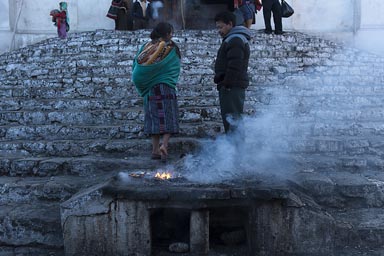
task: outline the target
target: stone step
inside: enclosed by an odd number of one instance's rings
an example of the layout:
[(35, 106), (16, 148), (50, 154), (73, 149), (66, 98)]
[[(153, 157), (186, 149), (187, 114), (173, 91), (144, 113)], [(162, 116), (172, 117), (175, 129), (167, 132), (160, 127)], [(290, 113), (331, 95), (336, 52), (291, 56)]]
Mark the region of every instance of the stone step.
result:
[(64, 249), (50, 248), (43, 248), (38, 246), (34, 247), (30, 246), (1, 246), (0, 249), (0, 255), (5, 256), (12, 256), (16, 255), (29, 256), (34, 256), (38, 255), (45, 256), (47, 255), (52, 256), (65, 256)]
[[(29, 176), (46, 177), (60, 175), (67, 175), (83, 176), (96, 175), (116, 172), (129, 169), (153, 169), (160, 165), (159, 160), (150, 160), (151, 152), (151, 142), (147, 139), (143, 140), (121, 141), (86, 141), (85, 144), (66, 141), (61, 146), (59, 140), (57, 145), (53, 142), (47, 142), (46, 147), (43, 142), (35, 143), (31, 143), (27, 150), (28, 143), (24, 142), (19, 150), (0, 150), (1, 154), (0, 161), (0, 174), (4, 176)], [(193, 152), (199, 147), (200, 143), (198, 139), (178, 138), (171, 138), (169, 146), (169, 163), (179, 160), (181, 156)], [(49, 154), (47, 154), (47, 148), (51, 149)], [(78, 155), (73, 154), (78, 151)]]
[[(162, 165), (159, 160), (150, 160), (150, 153), (144, 157), (111, 157), (107, 158), (94, 156), (95, 157), (57, 158), (27, 158), (13, 159), (8, 157), (6, 158), (0, 157), (1, 175), (9, 176), (13, 177), (17, 176), (28, 177), (43, 177), (61, 175), (66, 175), (64, 174), (83, 176), (95, 175), (101, 173), (114, 173), (117, 171), (122, 171), (132, 169), (154, 169), (158, 166)], [(180, 157), (180, 155), (175, 155), (171, 154), (168, 158), (168, 162), (177, 161)]]
[[(143, 138), (143, 122), (135, 120), (129, 123), (118, 125), (96, 125), (92, 126), (58, 124), (31, 125), (5, 126), (0, 126), (0, 141), (4, 142), (23, 141), (62, 141), (66, 140), (70, 141), (81, 140), (79, 141), (90, 140), (98, 141), (111, 140), (128, 140), (132, 139)], [(179, 136), (188, 138), (189, 137), (193, 137), (200, 138), (205, 136), (208, 137), (222, 130), (222, 122), (219, 116), (211, 116), (214, 118), (205, 121), (206, 114), (202, 114), (193, 112), (185, 112), (186, 114), (181, 117), (184, 123), (180, 123), (180, 127)]]
[[(124, 110), (132, 106), (141, 106), (142, 101), (127, 78), (122, 78), (123, 82), (116, 80), (111, 84), (101, 78), (97, 85), (92, 81), (78, 81), (70, 80), (56, 84), (59, 88), (54, 89), (54, 84), (48, 88), (46, 83), (38, 84), (34, 83), (33, 88), (18, 87), (13, 85), (9, 88), (2, 89), (0, 93), (4, 98), (2, 105), (5, 110), (12, 110), (16, 111), (22, 109), (26, 111), (30, 109), (51, 110), (69, 109), (68, 102), (73, 109), (81, 103), (81, 108), (95, 110), (107, 106), (111, 109), (119, 109)], [(283, 105), (287, 104), (291, 107), (303, 108), (307, 107), (329, 109), (337, 107), (341, 109), (357, 107), (361, 108), (374, 107), (381, 104), (380, 96), (383, 92), (382, 86), (366, 86), (367, 83), (371, 84), (376, 81), (366, 81), (357, 84), (347, 80), (355, 78), (344, 78), (342, 82), (338, 81), (331, 86), (320, 84), (314, 87), (309, 87), (308, 78), (304, 76), (299, 80), (286, 78), (287, 87), (281, 88), (273, 88), (260, 86), (268, 74), (258, 74), (253, 76), (251, 84), (247, 91), (247, 99), (252, 98), (249, 104), (254, 105), (258, 102), (268, 105)], [(212, 82), (212, 74), (203, 75), (191, 73), (181, 77), (178, 95), (180, 99), (193, 97), (199, 102), (196, 107), (202, 104), (209, 106), (213, 105), (218, 106), (216, 86)], [(77, 83), (81, 83), (82, 90), (71, 90)], [(112, 100), (106, 100), (99, 105), (99, 100), (112, 97)], [(204, 95), (197, 89), (204, 85)], [(196, 85), (198, 88), (191, 90), (190, 85)], [(280, 83), (276, 77), (276, 83)], [(306, 86), (300, 85), (305, 82)]]
[[(289, 161), (302, 168), (310, 166), (318, 171), (339, 170), (357, 171), (366, 168), (373, 170), (381, 170), (383, 162), (377, 159), (383, 154), (384, 147), (380, 141), (381, 135), (371, 136), (369, 140), (356, 139), (353, 134), (346, 133), (343, 137), (339, 136), (343, 129), (339, 131), (337, 126), (328, 126), (324, 125), (316, 127), (317, 136), (313, 136), (312, 132), (314, 127), (310, 124), (303, 123), (299, 125), (292, 123), (286, 126), (277, 125), (270, 125), (266, 127), (261, 126), (256, 119), (246, 123), (245, 147), (250, 147), (256, 152), (263, 152), (268, 155), (286, 154)], [(82, 166), (89, 162), (92, 172), (98, 169), (97, 164), (97, 159), (119, 159), (141, 157), (148, 158), (151, 151), (151, 139), (136, 135), (126, 139), (122, 138), (113, 140), (97, 138), (96, 140), (78, 138), (58, 140), (22, 140), (10, 140), (0, 142), (0, 172), (9, 175), (52, 175), (65, 172), (79, 172), (77, 165)], [(182, 154), (194, 152), (199, 147), (201, 138), (211, 137), (214, 144), (215, 138), (222, 127), (220, 123), (213, 124), (206, 122), (195, 130), (182, 128), (189, 137), (180, 135), (171, 138), (169, 148), (170, 154), (177, 158)], [(332, 133), (337, 134), (339, 138), (335, 139)], [(74, 163), (76, 158), (80, 163)], [(193, 131), (191, 135), (187, 133)], [(325, 132), (325, 136), (320, 135)]]
[(23, 177), (12, 177), (0, 176), (0, 196), (1, 194), (0, 203), (1, 205), (30, 204), (33, 202), (50, 203), (49, 202), (57, 203), (66, 201), (76, 193), (86, 188), (106, 181), (118, 173), (119, 172), (114, 171), (95, 174), (85, 176), (67, 175), (58, 175), (47, 177), (29, 177), (26, 179)]
[[(122, 109), (86, 110), (87, 106), (79, 107), (81, 110), (75, 108), (76, 105), (81, 104), (76, 101), (72, 104), (74, 108), (63, 106), (63, 109), (57, 110), (41, 110), (35, 105), (23, 111), (6, 110), (1, 113), (0, 127), (6, 134), (8, 129), (22, 129), (26, 132), (39, 133), (33, 130), (39, 125), (42, 129), (55, 129), (51, 126), (75, 126), (79, 128), (88, 126), (93, 129), (97, 128), (104, 129), (104, 125), (112, 128), (114, 126), (121, 127), (142, 125), (144, 121), (144, 111), (142, 106), (136, 106)], [(191, 100), (185, 100), (181, 99), (179, 103), (179, 118), (180, 122), (191, 122), (209, 120), (221, 121), (220, 111), (218, 105), (212, 105), (217, 99), (202, 99), (193, 100), (198, 106), (191, 106)], [(67, 104), (72, 105), (69, 101)], [(11, 108), (11, 104), (7, 107)], [(24, 130), (23, 126), (27, 126)], [(17, 109), (17, 106), (12, 107)]]
[[(334, 170), (331, 168), (322, 172), (317, 172), (312, 169), (307, 169), (297, 173), (295, 179), (317, 203), (328, 209), (350, 209), (355, 212), (358, 209), (376, 209), (384, 206), (384, 175), (381, 171), (349, 172), (346, 167)], [(330, 165), (334, 165), (332, 162)], [(358, 160), (354, 158), (353, 160)]]
[(0, 230), (7, 230), (7, 233), (1, 232), (0, 239), (0, 244), (3, 246), (26, 247), (25, 246), (52, 248), (58, 250), (63, 248), (63, 244), (60, 219), (60, 202), (38, 202), (32, 201), (29, 203), (2, 204), (0, 211)]
[(336, 246), (339, 250), (352, 249), (368, 252), (364, 255), (384, 255), (382, 254), (372, 254), (369, 252), (383, 252), (384, 250), (383, 244), (384, 244), (384, 208), (361, 208), (359, 209), (336, 209), (330, 213), (335, 219), (337, 228), (335, 238), (337, 238), (336, 242)]
[(348, 172), (344, 167), (340, 170), (321, 172), (315, 172), (310, 169), (297, 173), (294, 179), (301, 187), (306, 195), (310, 196), (326, 211), (335, 219), (336, 228), (335, 231), (335, 255), (350, 256), (366, 255), (373, 256), (383, 255), (384, 249), (383, 245), (384, 233), (384, 175), (381, 171), (375, 172)]
[(333, 255), (342, 256), (380, 256), (384, 255), (384, 249), (378, 248), (361, 248), (357, 246), (353, 247), (348, 247), (341, 249), (335, 250), (335, 254)]

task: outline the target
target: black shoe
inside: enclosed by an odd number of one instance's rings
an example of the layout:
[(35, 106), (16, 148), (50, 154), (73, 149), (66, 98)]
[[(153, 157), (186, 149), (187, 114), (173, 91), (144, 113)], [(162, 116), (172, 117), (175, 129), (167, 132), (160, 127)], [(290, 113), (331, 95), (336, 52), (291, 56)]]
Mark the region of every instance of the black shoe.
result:
[(276, 36), (277, 35), (281, 35), (285, 33), (282, 31), (275, 31)]
[(265, 30), (264, 32), (267, 34), (272, 34), (272, 31), (270, 30)]

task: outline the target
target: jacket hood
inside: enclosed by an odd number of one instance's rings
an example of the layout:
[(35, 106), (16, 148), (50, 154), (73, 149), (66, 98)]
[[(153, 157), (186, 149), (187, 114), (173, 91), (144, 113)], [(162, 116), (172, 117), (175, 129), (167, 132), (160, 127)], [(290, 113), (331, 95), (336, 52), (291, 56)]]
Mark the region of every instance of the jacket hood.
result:
[(236, 34), (240, 34), (244, 35), (247, 39), (248, 40), (252, 39), (251, 38), (251, 34), (249, 29), (243, 26), (237, 26), (233, 27), (227, 35), (223, 38), (224, 40), (231, 35)]

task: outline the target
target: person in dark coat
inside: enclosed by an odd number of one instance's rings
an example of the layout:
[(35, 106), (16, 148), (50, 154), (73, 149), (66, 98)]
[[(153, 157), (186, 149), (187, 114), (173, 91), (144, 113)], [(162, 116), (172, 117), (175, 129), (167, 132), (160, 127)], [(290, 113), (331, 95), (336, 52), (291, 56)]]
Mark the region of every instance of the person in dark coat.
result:
[(216, 27), (220, 35), (223, 39), (222, 43), (218, 51), (214, 69), (215, 72), (214, 81), (216, 83), (219, 94), (220, 107), (225, 133), (226, 133), (236, 130), (236, 124), (233, 122), (229, 123), (229, 119), (238, 120), (240, 119), (243, 112), (245, 96), (245, 89), (249, 86), (248, 67), (250, 52), (249, 40), (251, 38), (249, 29), (243, 26), (234, 26), (236, 23), (236, 16), (231, 12), (228, 11), (219, 13), (215, 17)]
[(136, 0), (133, 4), (132, 17), (133, 15), (134, 23), (134, 29), (144, 29), (148, 28), (149, 22), (152, 18), (153, 10), (151, 6), (151, 3), (147, 0)]
[(115, 30), (132, 30), (133, 28), (133, 22), (132, 15), (131, 13), (129, 0), (112, 0), (111, 5), (106, 16), (114, 20), (115, 22)]
[(283, 34), (282, 23), (282, 14), (281, 5), (279, 0), (262, 0), (263, 12), (265, 27), (265, 33), (270, 34), (272, 33), (271, 18), (271, 12), (273, 13), (273, 17), (275, 28), (275, 34)]

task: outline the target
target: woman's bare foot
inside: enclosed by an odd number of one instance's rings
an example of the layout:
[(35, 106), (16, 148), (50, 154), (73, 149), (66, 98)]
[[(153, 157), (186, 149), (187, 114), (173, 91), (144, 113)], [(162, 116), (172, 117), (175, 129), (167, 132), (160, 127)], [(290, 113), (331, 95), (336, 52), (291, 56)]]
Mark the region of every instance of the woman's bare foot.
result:
[(168, 154), (167, 150), (167, 146), (166, 148), (163, 144), (162, 146), (161, 144), (160, 149), (160, 150), (161, 159), (164, 163), (167, 159)]
[(159, 153), (152, 153), (151, 158), (152, 159), (154, 160), (161, 159), (161, 154)]

